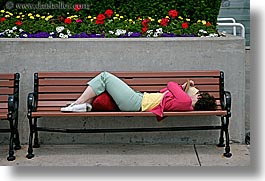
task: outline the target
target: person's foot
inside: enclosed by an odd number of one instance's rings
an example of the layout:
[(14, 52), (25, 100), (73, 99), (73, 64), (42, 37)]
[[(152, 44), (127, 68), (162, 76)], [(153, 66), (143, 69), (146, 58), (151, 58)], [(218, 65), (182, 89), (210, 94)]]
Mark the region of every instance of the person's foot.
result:
[(87, 112), (92, 110), (92, 105), (88, 103), (79, 104), (73, 103), (69, 105), (69, 106), (61, 108), (61, 112)]

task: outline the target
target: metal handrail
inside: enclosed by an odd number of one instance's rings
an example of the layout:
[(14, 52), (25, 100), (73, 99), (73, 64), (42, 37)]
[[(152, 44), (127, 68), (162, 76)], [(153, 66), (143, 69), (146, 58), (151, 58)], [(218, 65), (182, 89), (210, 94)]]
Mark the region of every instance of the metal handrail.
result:
[[(236, 23), (236, 20), (233, 18), (217, 18), (217, 20), (218, 22), (223, 21), (231, 21), (232, 23)], [(236, 26), (233, 26), (233, 35), (236, 36)]]
[(241, 29), (241, 35), (244, 39), (245, 37), (245, 29), (244, 25), (243, 25), (240, 23), (217, 23), (217, 25), (222, 26), (238, 27), (242, 28)]

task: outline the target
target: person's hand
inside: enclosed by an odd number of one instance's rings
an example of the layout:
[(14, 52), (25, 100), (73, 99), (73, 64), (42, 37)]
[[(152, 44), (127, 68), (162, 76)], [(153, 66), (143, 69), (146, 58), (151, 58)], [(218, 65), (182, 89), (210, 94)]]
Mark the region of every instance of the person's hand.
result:
[(193, 80), (189, 80), (190, 84), (190, 86), (194, 86), (195, 84)]

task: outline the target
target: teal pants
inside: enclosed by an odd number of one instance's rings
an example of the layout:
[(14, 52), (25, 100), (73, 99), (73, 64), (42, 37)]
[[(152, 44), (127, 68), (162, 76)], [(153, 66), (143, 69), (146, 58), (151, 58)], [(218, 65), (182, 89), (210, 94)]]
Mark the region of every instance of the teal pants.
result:
[(112, 97), (121, 111), (139, 111), (141, 110), (141, 106), (143, 95), (141, 92), (137, 92), (135, 91), (119, 78), (108, 72), (102, 72), (94, 78), (89, 81), (88, 84), (93, 89), (97, 96), (98, 95), (99, 95), (105, 91), (107, 91)]

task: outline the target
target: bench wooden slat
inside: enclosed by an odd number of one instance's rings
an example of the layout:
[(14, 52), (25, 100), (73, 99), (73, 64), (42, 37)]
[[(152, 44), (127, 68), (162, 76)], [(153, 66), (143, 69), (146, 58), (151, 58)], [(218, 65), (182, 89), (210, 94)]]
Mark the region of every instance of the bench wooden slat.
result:
[(4, 102), (8, 102), (8, 95), (0, 95), (0, 103)]
[[(59, 106), (55, 107), (39, 107), (37, 108), (37, 112), (45, 112), (52, 111), (50, 112), (59, 111), (60, 112), (61, 107), (64, 107), (62, 106)], [(221, 106), (218, 106), (216, 110), (222, 110)], [(110, 111), (108, 112), (112, 112), (114, 111)], [(103, 110), (102, 112), (104, 112)]]
[(8, 107), (8, 103), (0, 103), (0, 109), (7, 109)]
[(14, 80), (0, 80), (0, 87), (14, 87)]
[(1, 80), (4, 79), (2, 80), (11, 79), (15, 79), (15, 74), (0, 74), (0, 80)]
[[(149, 79), (143, 78), (139, 78), (135, 79), (121, 79), (129, 85), (144, 85), (142, 84), (149, 85), (155, 85), (153, 84), (160, 85), (165, 85), (165, 82), (169, 82), (171, 81), (176, 82), (180, 84), (182, 84), (187, 81), (187, 78), (162, 78), (164, 79), (158, 78), (147, 78)], [(39, 81), (39, 85), (42, 86), (76, 86), (87, 85), (87, 82), (91, 79), (86, 79), (88, 78), (84, 79), (67, 79), (67, 81), (64, 79), (40, 79)], [(211, 78), (213, 79), (205, 78), (193, 78), (195, 79), (191, 79), (195, 82), (196, 85), (202, 84), (204, 85), (215, 84), (219, 84), (219, 78)]]
[[(217, 78), (220, 74), (220, 71), (218, 70), (207, 71), (209, 70), (205, 71), (180, 71), (172, 72), (174, 71), (164, 72), (112, 72), (112, 74), (116, 75), (121, 78), (126, 77), (145, 77), (143, 78), (150, 77), (166, 77), (183, 76), (187, 77), (202, 76), (217, 76)], [(39, 72), (38, 75), (39, 78), (65, 78), (70, 78), (74, 77), (78, 78), (87, 77), (92, 77), (92, 78), (100, 73), (101, 72)]]
[[(75, 100), (82, 94), (80, 93), (75, 93), (69, 94), (71, 93), (65, 93), (67, 94), (62, 93), (56, 94), (58, 93), (54, 93), (52, 94), (39, 94), (38, 100), (42, 101), (43, 100), (55, 100), (53, 101), (65, 100), (69, 101), (70, 100)], [(220, 99), (220, 97), (218, 96), (220, 96), (219, 92), (209, 92), (210, 95), (213, 95), (216, 99)]]
[[(66, 106), (67, 103), (69, 103), (69, 101), (39, 101), (38, 104), (39, 107), (54, 107), (58, 106), (59, 107)], [(220, 100), (218, 100), (216, 101), (217, 105), (220, 105)]]
[(0, 119), (7, 119), (7, 113), (4, 113), (0, 112)]
[(0, 109), (0, 113), (7, 113), (8, 111), (8, 109), (4, 108), (2, 109)]
[[(59, 92), (63, 93), (72, 92), (83, 92), (86, 88), (88, 86), (39, 86), (39, 92), (42, 93), (46, 93)], [(156, 86), (149, 85), (145, 86), (131, 86), (131, 88), (137, 91), (148, 92), (158, 91), (164, 88), (165, 86), (166, 85)], [(219, 85), (197, 85), (199, 86), (195, 86), (201, 91), (208, 91), (206, 92), (213, 91), (219, 91), (220, 89)]]
[(6, 94), (4, 95), (9, 94), (14, 94), (14, 88), (0, 88), (0, 95), (3, 95)]

